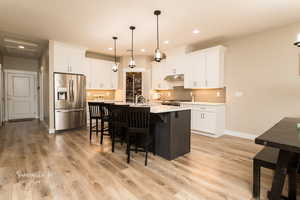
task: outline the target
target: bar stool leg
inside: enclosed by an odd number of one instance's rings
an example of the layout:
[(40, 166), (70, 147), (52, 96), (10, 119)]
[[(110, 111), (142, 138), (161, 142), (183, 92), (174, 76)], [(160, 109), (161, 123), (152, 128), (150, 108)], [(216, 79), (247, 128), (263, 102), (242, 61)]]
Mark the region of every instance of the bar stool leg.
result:
[(253, 162), (253, 198), (257, 200), (261, 199), (260, 198), (260, 184), (261, 170), (260, 166), (255, 159)]
[(112, 128), (112, 135), (111, 133), (112, 139), (112, 152), (114, 152), (115, 142), (115, 130), (116, 129)]
[(129, 165), (130, 161), (130, 145), (131, 147), (130, 140), (130, 136), (128, 136), (127, 139), (127, 162)]
[(92, 135), (92, 127), (93, 129), (92, 124), (92, 119), (90, 119), (90, 141), (91, 143)]
[(100, 143), (103, 144), (103, 140), (104, 128), (104, 122), (101, 118), (101, 139)]
[(147, 166), (148, 154), (148, 145), (146, 143), (145, 150), (146, 154), (145, 159), (145, 166)]
[(96, 134), (98, 137), (98, 130), (99, 132), (98, 127), (98, 119), (96, 119)]
[(297, 185), (297, 169), (295, 168), (292, 168), (288, 169), (288, 199), (291, 200), (296, 200), (297, 192), (296, 193)]

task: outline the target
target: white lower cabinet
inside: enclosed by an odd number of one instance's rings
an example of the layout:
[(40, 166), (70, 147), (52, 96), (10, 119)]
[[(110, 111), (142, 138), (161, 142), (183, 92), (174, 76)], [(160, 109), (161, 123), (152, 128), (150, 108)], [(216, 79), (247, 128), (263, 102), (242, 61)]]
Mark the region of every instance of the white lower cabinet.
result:
[(183, 107), (187, 107), (191, 108), (191, 129), (193, 133), (203, 134), (208, 136), (217, 137), (221, 136), (224, 132), (225, 128), (225, 105), (211, 105), (188, 103), (182, 103), (181, 106)]

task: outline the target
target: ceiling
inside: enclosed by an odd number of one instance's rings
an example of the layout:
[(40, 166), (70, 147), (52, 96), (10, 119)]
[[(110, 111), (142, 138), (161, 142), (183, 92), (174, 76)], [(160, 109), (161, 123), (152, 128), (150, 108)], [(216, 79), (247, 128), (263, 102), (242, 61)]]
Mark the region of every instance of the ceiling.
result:
[(27, 58), (39, 58), (41, 55), (43, 50), (47, 45), (47, 40), (42, 40), (31, 37), (26, 37), (22, 35), (6, 32), (0, 31), (0, 52), (4, 55), (11, 56), (15, 56)]
[[(186, 0), (184, 1), (164, 0), (62, 0), (40, 1), (42, 0), (28, 0), (24, 1), (16, 0), (0, 0), (0, 30), (11, 33), (16, 33), (31, 38), (39, 38), (41, 41), (50, 39), (75, 44), (86, 47), (90, 50), (106, 54), (114, 54), (108, 48), (113, 46), (112, 36), (118, 36), (118, 56), (128, 54), (126, 50), (130, 48), (130, 34), (129, 26), (134, 24), (137, 28), (134, 34), (135, 53), (151, 55), (155, 47), (156, 31), (155, 17), (152, 12), (156, 9), (162, 10), (162, 14), (160, 17), (160, 27), (161, 49), (167, 49), (188, 44), (211, 40), (215, 38), (222, 38), (229, 39), (293, 23), (300, 21), (300, 0), (294, 0)], [(197, 35), (191, 32), (196, 28), (200, 31)], [(165, 39), (169, 41), (169, 44), (164, 44)], [(139, 51), (142, 48), (147, 50), (144, 52)]]

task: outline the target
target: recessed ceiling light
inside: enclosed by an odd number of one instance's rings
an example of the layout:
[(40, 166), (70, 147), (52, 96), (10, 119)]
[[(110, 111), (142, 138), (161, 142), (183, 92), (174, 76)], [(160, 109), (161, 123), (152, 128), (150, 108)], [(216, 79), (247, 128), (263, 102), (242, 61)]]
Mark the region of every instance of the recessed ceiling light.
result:
[(167, 40), (163, 42), (166, 44), (169, 44), (169, 41)]
[(192, 33), (197, 34), (201, 32), (197, 29), (196, 29), (192, 31), (194, 32)]
[(146, 52), (146, 49), (143, 48), (142, 50), (141, 48), (141, 52)]
[(114, 49), (111, 47), (107, 49), (110, 51), (112, 51)]
[(26, 48), (24, 46), (20, 45), (19, 44), (18, 48), (22, 49)]

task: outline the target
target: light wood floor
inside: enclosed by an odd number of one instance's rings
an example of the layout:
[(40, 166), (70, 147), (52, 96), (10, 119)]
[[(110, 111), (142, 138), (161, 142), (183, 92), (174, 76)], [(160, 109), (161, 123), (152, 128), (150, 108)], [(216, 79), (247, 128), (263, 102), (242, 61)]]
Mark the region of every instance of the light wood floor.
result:
[[(94, 144), (89, 144), (87, 130), (71, 131), (67, 133), (54, 135), (48, 135), (42, 124), (37, 121), (10, 123), (0, 130), (0, 200), (33, 199), (85, 200), (94, 199), (100, 200), (113, 199), (132, 200), (139, 199), (146, 200), (155, 199), (172, 200), (187, 199), (200, 200), (204, 199), (215, 200), (223, 199), (232, 200), (246, 200), (251, 199), (252, 157), (262, 148), (251, 141), (227, 136), (216, 139), (197, 135), (192, 135), (192, 146), (191, 153), (170, 162), (150, 153), (148, 167), (144, 167), (144, 157), (143, 153), (133, 154), (130, 166), (126, 162), (125, 147), (118, 145), (115, 153), (111, 153), (111, 148), (109, 138), (105, 138), (105, 144), (100, 146), (95, 143), (99, 140), (94, 139)], [(272, 172), (268, 170), (263, 170), (262, 177), (262, 195), (265, 195), (271, 184)]]

